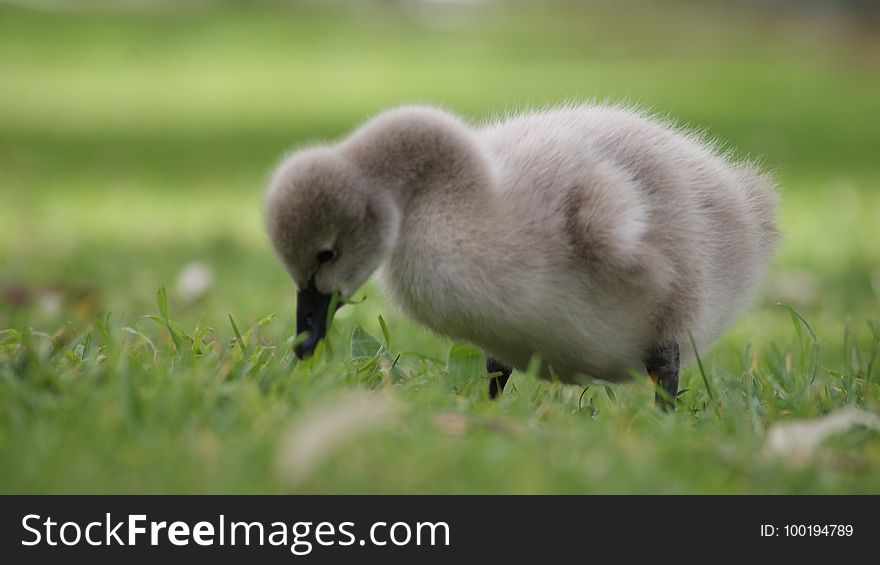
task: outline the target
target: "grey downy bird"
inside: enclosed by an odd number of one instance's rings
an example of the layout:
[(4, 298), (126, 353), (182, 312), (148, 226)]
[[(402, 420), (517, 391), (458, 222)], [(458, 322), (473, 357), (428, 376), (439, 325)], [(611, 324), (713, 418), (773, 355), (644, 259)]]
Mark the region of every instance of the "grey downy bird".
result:
[(680, 364), (689, 361), (689, 334), (698, 348), (706, 348), (730, 324), (754, 294), (771, 259), (777, 237), (774, 221), (776, 196), (771, 180), (750, 163), (736, 161), (703, 139), (638, 111), (606, 105), (574, 105), (516, 115), (484, 126), (473, 126), (443, 109), (407, 105), (375, 116), (339, 142), (302, 149), (285, 158), (272, 178), (265, 199), (266, 228), (276, 252), (298, 288), (297, 331), (309, 335), (295, 350), (300, 357), (310, 354), (324, 334), (333, 292), (349, 298), (376, 271), (388, 295), (405, 313), (440, 334), (473, 343), (487, 351), (491, 396), (501, 392), (512, 368), (525, 369), (535, 354), (542, 360), (541, 375), (576, 384), (593, 377), (617, 382), (646, 371), (658, 385), (657, 405), (674, 409)]

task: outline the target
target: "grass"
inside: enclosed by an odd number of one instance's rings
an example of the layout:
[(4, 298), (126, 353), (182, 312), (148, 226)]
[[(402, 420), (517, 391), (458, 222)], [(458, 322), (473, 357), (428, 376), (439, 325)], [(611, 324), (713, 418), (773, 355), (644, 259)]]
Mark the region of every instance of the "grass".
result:
[[(767, 430), (777, 422), (819, 416), (848, 405), (880, 412), (880, 205), (878, 37), (769, 14), (722, 7), (610, 8), (602, 5), (531, 12), (478, 9), (479, 27), (445, 13), (426, 19), (383, 8), (371, 15), (327, 9), (263, 7), (244, 12), (227, 5), (183, 10), (42, 12), (0, 5), (0, 291), (0, 485), (11, 492), (879, 492), (880, 437), (858, 428), (829, 441), (806, 466), (768, 457), (763, 448)], [(648, 380), (622, 385), (563, 386), (516, 373), (500, 401), (488, 400), (480, 351), (433, 336), (395, 311), (370, 284), (359, 293), (364, 302), (341, 309), (320, 356), (303, 363), (292, 358), (294, 290), (266, 244), (260, 223), (261, 190), (276, 159), (290, 147), (336, 136), (382, 107), (409, 100), (431, 100), (476, 119), (511, 108), (593, 97), (636, 100), (708, 132), (777, 169), (783, 190), (780, 223), (785, 235), (767, 285), (755, 305), (697, 365), (683, 371), (678, 411), (672, 417), (655, 410)], [(215, 282), (199, 301), (188, 300), (175, 289), (179, 271), (194, 260), (211, 266)], [(324, 438), (321, 451), (302, 447), (309, 434)]]

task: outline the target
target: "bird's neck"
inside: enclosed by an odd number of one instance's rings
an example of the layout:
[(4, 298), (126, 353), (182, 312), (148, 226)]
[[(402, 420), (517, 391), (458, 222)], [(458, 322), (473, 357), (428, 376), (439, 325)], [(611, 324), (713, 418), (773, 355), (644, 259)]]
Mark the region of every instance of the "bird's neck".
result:
[(400, 226), (397, 241), (383, 270), (382, 279), (395, 301), (419, 319), (442, 325), (438, 317), (455, 311), (455, 304), (444, 304), (445, 297), (460, 295), (471, 281), (485, 278), (482, 272), (490, 265), (483, 255), (498, 248), (491, 240), (496, 237), (499, 211), (491, 158), (470, 129), (457, 119), (435, 111), (403, 110), (367, 124), (350, 141), (347, 152), (376, 189), (390, 191), (400, 212)]
[(437, 110), (425, 108), (400, 108), (381, 115), (367, 123), (347, 141), (345, 150), (376, 189), (390, 191), (404, 219), (427, 214), (437, 217), (466, 218), (483, 212), (491, 196), (492, 174), (491, 160), (470, 128), (457, 118)]

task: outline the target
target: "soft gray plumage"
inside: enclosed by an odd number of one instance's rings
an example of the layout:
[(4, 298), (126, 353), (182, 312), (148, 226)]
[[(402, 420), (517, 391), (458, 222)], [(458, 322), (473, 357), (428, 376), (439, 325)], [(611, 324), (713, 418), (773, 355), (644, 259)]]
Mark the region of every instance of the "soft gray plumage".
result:
[[(302, 150), (285, 159), (274, 176), (266, 198), (266, 226), (276, 251), (301, 290), (313, 278), (317, 291), (351, 296), (377, 269), (391, 299), (410, 315), (436, 332), (472, 342), (521, 370), (535, 353), (564, 380), (575, 383), (583, 375), (618, 381), (645, 368), (645, 354), (660, 343), (687, 343), (689, 331), (700, 348), (708, 346), (736, 316), (756, 290), (771, 258), (777, 234), (774, 224), (775, 194), (769, 179), (749, 164), (732, 161), (701, 140), (640, 113), (618, 107), (581, 105), (523, 114), (483, 127), (474, 127), (441, 110), (425, 107), (402, 107), (377, 115), (337, 144)], [(320, 265), (315, 256), (322, 250), (335, 250), (335, 259)]]

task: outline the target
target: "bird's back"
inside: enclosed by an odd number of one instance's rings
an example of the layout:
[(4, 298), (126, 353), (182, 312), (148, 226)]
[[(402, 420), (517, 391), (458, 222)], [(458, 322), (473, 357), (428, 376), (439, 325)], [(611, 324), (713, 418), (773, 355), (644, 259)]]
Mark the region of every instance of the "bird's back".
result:
[[(583, 105), (519, 115), (485, 127), (479, 134), (496, 161), (499, 196), (506, 207), (512, 230), (529, 246), (559, 240), (559, 233), (577, 231), (567, 240), (595, 273), (594, 281), (586, 281), (585, 292), (601, 291), (606, 271), (622, 276), (633, 318), (641, 314), (658, 338), (685, 339), (690, 331), (700, 346), (708, 346), (732, 320), (751, 297), (769, 262), (776, 238), (774, 222), (776, 196), (769, 180), (751, 165), (730, 160), (711, 143), (641, 113), (615, 107)], [(589, 208), (580, 212), (580, 222), (571, 223), (573, 207)], [(558, 270), (571, 269), (560, 254)], [(606, 249), (598, 256), (592, 247)]]

